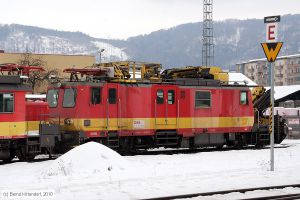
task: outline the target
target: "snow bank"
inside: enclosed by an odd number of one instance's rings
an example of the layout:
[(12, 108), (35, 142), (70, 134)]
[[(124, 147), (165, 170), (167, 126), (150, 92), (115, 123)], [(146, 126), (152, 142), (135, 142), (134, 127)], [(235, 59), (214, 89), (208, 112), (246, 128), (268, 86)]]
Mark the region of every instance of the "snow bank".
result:
[(129, 162), (123, 157), (111, 149), (101, 144), (94, 142), (90, 142), (79, 146), (69, 151), (55, 160), (47, 167), (43, 170), (42, 174), (45, 176), (60, 176), (62, 175), (67, 176), (71, 176), (83, 174), (95, 174), (99, 173), (104, 174), (115, 172), (119, 173), (120, 172), (125, 171), (130, 168)]

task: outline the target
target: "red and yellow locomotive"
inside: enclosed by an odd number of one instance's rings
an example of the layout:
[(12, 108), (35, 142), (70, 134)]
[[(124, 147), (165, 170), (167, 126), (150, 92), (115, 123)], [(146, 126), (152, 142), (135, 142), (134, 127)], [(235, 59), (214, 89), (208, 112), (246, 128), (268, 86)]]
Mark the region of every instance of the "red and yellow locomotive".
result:
[(10, 161), (17, 155), (20, 160), (29, 160), (34, 158), (38, 154), (42, 153), (41, 144), (40, 123), (47, 120), (47, 115), (49, 112), (48, 103), (39, 101), (26, 101), (26, 93), (32, 93), (32, 88), (30, 83), (28, 83), (29, 73), (32, 71), (40, 71), (44, 68), (33, 66), (22, 66), (15, 64), (1, 64), (0, 67), (0, 141), (0, 160), (6, 162)]
[[(90, 141), (97, 141), (117, 150), (125, 152), (159, 147), (184, 148), (195, 148), (209, 146), (221, 147), (224, 145), (241, 147), (247, 145), (255, 145), (260, 146), (269, 143), (268, 122), (262, 116), (263, 110), (268, 106), (266, 92), (256, 91), (254, 99), (247, 85), (228, 85), (228, 74), (222, 72), (220, 68), (214, 67), (187, 67), (179, 69), (168, 69), (161, 73), (161, 65), (153, 63), (140, 63), (127, 61), (107, 63), (83, 69), (68, 69), (64, 71), (71, 74), (70, 79), (56, 82), (48, 88), (47, 97), (47, 102), (26, 100), (26, 94), (33, 92), (28, 80), (30, 70), (43, 70), (39, 67), (22, 66), (11, 64), (0, 65), (0, 125), (0, 159), (8, 163), (17, 155), (20, 160), (32, 160), (36, 155), (44, 153), (63, 153), (75, 146)], [(276, 117), (275, 142), (279, 143), (285, 138), (284, 123), (281, 119)]]
[[(104, 63), (93, 68), (77, 69), (68, 69), (64, 71), (71, 74), (70, 81), (60, 82), (48, 89), (47, 98), (51, 114), (59, 115), (62, 134), (61, 144), (65, 147), (70, 147), (91, 140), (100, 142), (110, 147), (123, 151), (161, 147), (179, 147), (194, 148), (206, 146), (214, 146), (221, 147), (225, 145), (230, 146), (261, 145), (267, 142), (269, 136), (267, 127), (258, 124), (259, 122), (255, 117), (251, 93), (248, 86), (242, 85), (228, 85), (228, 74), (222, 72), (220, 68), (214, 67), (187, 67), (180, 69), (166, 70), (160, 74), (161, 64), (127, 62)], [(285, 134), (282, 125), (277, 131), (276, 143), (280, 143), (283, 139)], [(141, 78), (136, 79), (137, 75)]]

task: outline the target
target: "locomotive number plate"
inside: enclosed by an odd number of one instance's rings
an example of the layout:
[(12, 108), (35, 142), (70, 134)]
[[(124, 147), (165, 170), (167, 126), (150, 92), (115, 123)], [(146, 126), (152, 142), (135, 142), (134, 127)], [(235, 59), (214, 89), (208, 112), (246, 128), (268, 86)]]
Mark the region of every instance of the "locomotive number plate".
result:
[(139, 129), (144, 128), (145, 128), (145, 121), (143, 120), (133, 120), (133, 128)]

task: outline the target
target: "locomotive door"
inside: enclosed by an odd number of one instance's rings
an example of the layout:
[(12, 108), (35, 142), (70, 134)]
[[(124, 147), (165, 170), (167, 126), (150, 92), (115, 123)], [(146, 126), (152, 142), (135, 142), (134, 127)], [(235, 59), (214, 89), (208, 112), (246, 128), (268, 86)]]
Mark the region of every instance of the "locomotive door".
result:
[(154, 86), (155, 95), (153, 95), (155, 98), (155, 124), (158, 125), (176, 125), (177, 121), (177, 114), (176, 87), (174, 86), (156, 86), (155, 88)]
[(90, 110), (93, 117), (94, 118), (99, 118), (99, 120), (98, 120), (93, 123), (92, 122), (90, 127), (97, 130), (102, 129), (106, 129), (106, 116), (105, 112), (106, 100), (102, 100), (103, 94), (103, 87), (101, 87), (97, 86), (99, 87), (91, 87), (90, 90)]
[(118, 130), (118, 103), (119, 105), (118, 96), (118, 89), (117, 85), (109, 85), (107, 88), (106, 113), (106, 120), (107, 130)]

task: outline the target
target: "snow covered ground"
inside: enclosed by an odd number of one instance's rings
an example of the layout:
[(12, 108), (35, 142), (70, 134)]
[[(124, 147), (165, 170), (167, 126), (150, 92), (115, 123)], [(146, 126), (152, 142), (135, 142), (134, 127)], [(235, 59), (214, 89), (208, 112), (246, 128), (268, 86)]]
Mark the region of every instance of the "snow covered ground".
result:
[[(285, 140), (281, 145), (289, 145), (289, 148), (275, 148), (275, 172), (269, 171), (269, 149), (257, 150), (242, 150), (203, 152), (187, 154), (163, 155), (143, 155), (123, 157), (101, 145), (96, 143), (88, 143), (74, 149), (55, 160), (51, 160), (31, 163), (21, 162), (0, 165), (0, 199), (24, 199), (17, 195), (21, 192), (45, 194), (49, 197), (26, 197), (26, 199), (101, 199), (135, 199), (214, 191), (285, 184), (295, 184), (300, 183), (300, 140)], [(202, 197), (196, 199), (234, 199), (254, 196), (262, 192), (253, 192), (245, 194), (236, 193), (225, 195), (217, 195), (209, 197)], [(291, 191), (300, 193), (299, 189), (290, 189), (270, 191), (270, 195), (287, 193)], [(8, 198), (7, 196), (15, 194), (14, 198)]]

